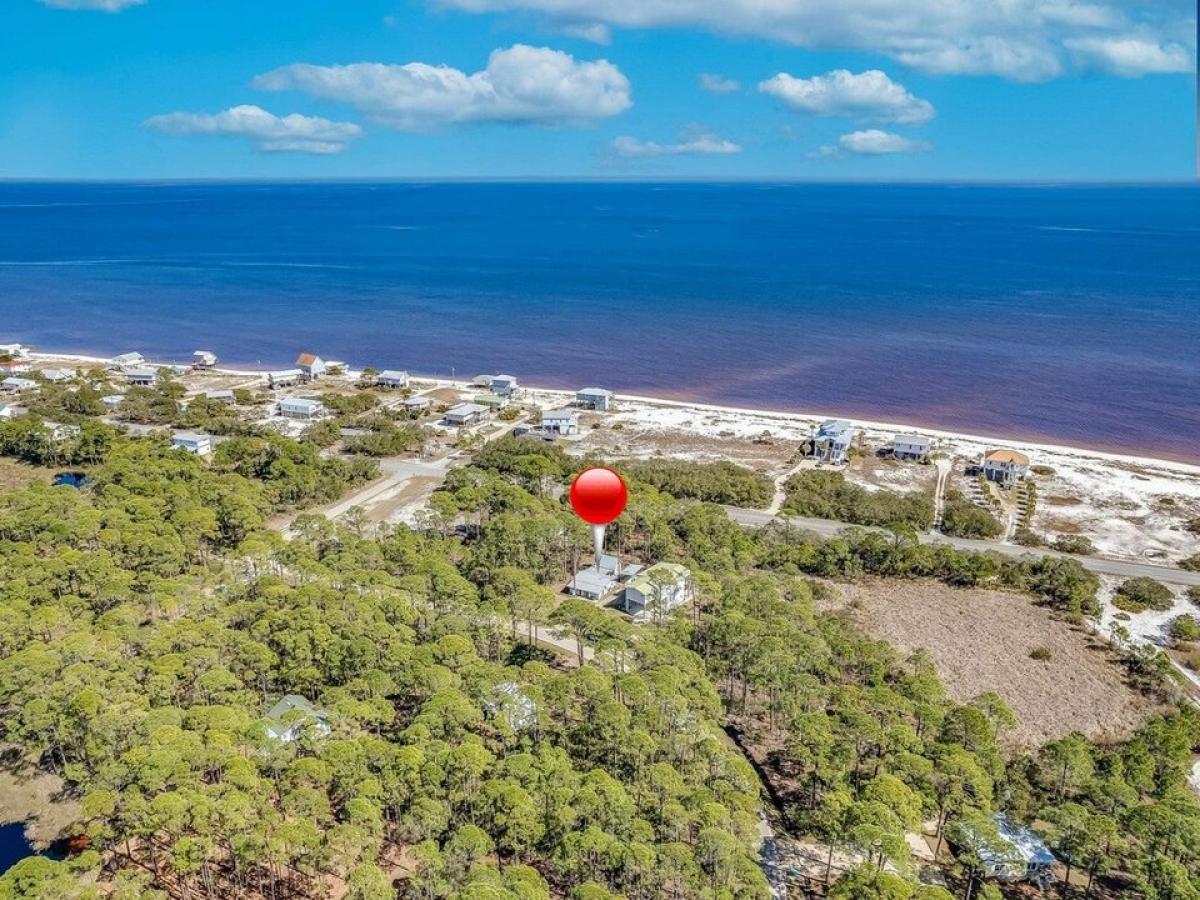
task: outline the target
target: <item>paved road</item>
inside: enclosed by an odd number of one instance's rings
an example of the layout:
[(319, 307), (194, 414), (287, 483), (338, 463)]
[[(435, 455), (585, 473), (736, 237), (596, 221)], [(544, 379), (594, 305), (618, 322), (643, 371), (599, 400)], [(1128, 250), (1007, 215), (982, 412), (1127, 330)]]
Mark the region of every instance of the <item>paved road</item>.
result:
[[(1200, 572), (1189, 572), (1173, 567), (1096, 557), (1070, 556), (1088, 569), (1099, 574), (1121, 577), (1147, 576), (1166, 583), (1190, 586), (1200, 586)], [(766, 511), (724, 507), (731, 519), (740, 524), (755, 527), (761, 527), (776, 519), (788, 522), (794, 526), (826, 537), (835, 536), (844, 529), (856, 526), (834, 521), (801, 517), (777, 517)], [(939, 534), (922, 534), (919, 539), (924, 543), (942, 543), (959, 549), (980, 552), (991, 551), (1017, 557), (1028, 554), (1055, 556), (1067, 556), (1047, 549), (1033, 550), (1015, 545), (951, 537)]]

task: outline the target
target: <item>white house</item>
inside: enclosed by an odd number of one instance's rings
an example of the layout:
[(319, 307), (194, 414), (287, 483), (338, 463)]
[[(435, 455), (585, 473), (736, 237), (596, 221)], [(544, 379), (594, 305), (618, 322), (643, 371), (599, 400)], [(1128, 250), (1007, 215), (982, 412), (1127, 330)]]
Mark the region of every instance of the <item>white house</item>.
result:
[(593, 565), (579, 570), (573, 577), (566, 587), (567, 593), (596, 601), (601, 599), (611, 593), (624, 581), (632, 578), (645, 568), (639, 564), (628, 564), (622, 565), (616, 556), (603, 553)]
[(402, 370), (383, 370), (377, 376), (375, 382), (377, 386), (389, 388), (406, 388), (409, 383), (409, 376), (407, 372)]
[(303, 398), (285, 398), (280, 400), (278, 406), (280, 415), (291, 418), (304, 419), (310, 419), (319, 417), (325, 414), (326, 410), (321, 402), (313, 399)]
[(932, 448), (932, 440), (926, 436), (915, 434), (897, 434), (892, 436), (889, 445), (895, 458), (919, 460), (927, 458)]
[(135, 352), (127, 352), (116, 356), (112, 359), (110, 364), (112, 368), (123, 369), (142, 366), (146, 363), (145, 357), (141, 353)]
[(691, 601), (693, 597), (692, 573), (685, 567), (676, 563), (660, 562), (645, 569), (629, 580), (624, 589), (624, 609), (638, 621), (651, 615), (660, 614)]
[(432, 402), (429, 397), (415, 396), (404, 399), (402, 404), (405, 409), (411, 411), (425, 409), (429, 407)]
[(305, 697), (298, 695), (286, 695), (266, 713), (266, 734), (272, 741), (285, 744), (294, 742), (307, 732), (318, 738), (328, 737), (331, 732), (328, 712), (312, 703)]
[(490, 387), (493, 393), (505, 397), (509, 397), (516, 391), (518, 386), (516, 377), (509, 375), (502, 374), (492, 375), (490, 381)]
[(36, 388), (38, 387), (37, 382), (29, 379), (17, 377), (7, 377), (0, 384), (4, 391), (12, 393), (16, 393)]
[(844, 463), (856, 432), (850, 422), (843, 420), (830, 420), (824, 421), (813, 434), (811, 440), (811, 456), (832, 463)]
[(542, 412), (542, 427), (544, 431), (565, 436), (578, 434), (578, 414), (577, 410), (562, 408)]
[(216, 354), (211, 351), (205, 350), (196, 350), (193, 354), (193, 366), (197, 368), (212, 368), (217, 364), (218, 358)]
[(304, 376), (303, 371), (297, 367), (293, 369), (281, 370), (268, 373), (268, 381), (270, 388), (275, 389), (283, 386), (296, 385)]
[(613, 393), (605, 389), (593, 387), (586, 387), (576, 392), (576, 405), (585, 408), (592, 409), (596, 411), (607, 411), (613, 406)]
[(450, 408), (445, 414), (444, 419), (445, 423), (452, 426), (462, 426), (476, 423), (486, 418), (490, 410), (487, 406), (475, 403), (462, 403)]
[(215, 390), (206, 392), (205, 396), (208, 400), (222, 403), (231, 404), (235, 403), (235, 396), (233, 391), (229, 389)]
[(74, 372), (65, 369), (51, 368), (40, 371), (41, 376), (45, 381), (53, 383), (59, 383), (70, 380), (74, 377)]
[(1010, 487), (1027, 476), (1030, 462), (1028, 456), (1018, 451), (1007, 449), (990, 450), (985, 456), (982, 465), (983, 473), (987, 479), (996, 483), (1005, 488)]
[(195, 454), (204, 456), (211, 453), (212, 448), (210, 435), (201, 433), (179, 431), (172, 434), (172, 448), (179, 449)]
[(27, 356), (30, 351), (25, 345), (18, 343), (6, 343), (0, 345), (0, 356), (5, 356), (15, 358), (21, 358)]
[(955, 842), (959, 850), (975, 854), (983, 865), (983, 875), (1004, 883), (1030, 882), (1045, 890), (1054, 879), (1054, 868), (1058, 861), (1040, 837), (1032, 830), (1014, 822), (1001, 812), (993, 817), (995, 835), (980, 834), (973, 827), (967, 826), (960, 828)]
[(327, 370), (327, 363), (320, 357), (314, 354), (305, 352), (298, 355), (294, 365), (298, 368), (304, 377), (310, 380), (314, 380), (325, 374)]
[(101, 403), (106, 407), (111, 410), (118, 408), (124, 401), (124, 396), (119, 394), (114, 394), (101, 397)]
[(13, 407), (7, 404), (0, 404), (0, 418), (12, 418), (15, 414)]
[(125, 374), (127, 380), (130, 385), (139, 386), (154, 386), (158, 381), (158, 375), (157, 370), (150, 368), (136, 368), (127, 370)]

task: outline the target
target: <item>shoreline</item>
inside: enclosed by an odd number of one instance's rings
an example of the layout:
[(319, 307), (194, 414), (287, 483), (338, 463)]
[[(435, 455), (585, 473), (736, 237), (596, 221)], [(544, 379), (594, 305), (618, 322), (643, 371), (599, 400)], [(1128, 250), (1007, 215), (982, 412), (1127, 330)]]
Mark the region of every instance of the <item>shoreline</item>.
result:
[[(840, 418), (863, 430), (900, 433), (916, 431), (935, 439), (961, 441), (1054, 455), (1170, 470), (1179, 474), (1200, 477), (1200, 464), (1177, 459), (1132, 452), (1127, 453), (1010, 437), (978, 434), (916, 424), (893, 423), (844, 415), (835, 412), (797, 411), (744, 407), (614, 392), (616, 400), (674, 409), (691, 410), (701, 413), (716, 413), (753, 416), (789, 424)], [(28, 354), (31, 359), (43, 361), (68, 361), (88, 364), (107, 365), (112, 358), (77, 353), (40, 350)], [(409, 372), (414, 381), (464, 390), (472, 389), (470, 380), (435, 377)], [(263, 377), (273, 369), (241, 368), (218, 366), (208, 370), (218, 374), (252, 377)], [(520, 383), (524, 390), (548, 396), (574, 397), (571, 390)], [(152, 366), (191, 365), (190, 361), (156, 361), (146, 363)], [(345, 377), (352, 377), (363, 370), (348, 369)]]

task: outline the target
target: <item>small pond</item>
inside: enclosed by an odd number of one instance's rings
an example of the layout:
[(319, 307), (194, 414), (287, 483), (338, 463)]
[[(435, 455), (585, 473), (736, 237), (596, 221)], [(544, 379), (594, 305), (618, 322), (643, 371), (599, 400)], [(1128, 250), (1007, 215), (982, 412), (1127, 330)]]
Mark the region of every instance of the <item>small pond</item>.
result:
[(15, 823), (11, 824), (0, 825), (0, 874), (6, 871), (23, 858), (36, 852), (26, 840), (23, 823)]

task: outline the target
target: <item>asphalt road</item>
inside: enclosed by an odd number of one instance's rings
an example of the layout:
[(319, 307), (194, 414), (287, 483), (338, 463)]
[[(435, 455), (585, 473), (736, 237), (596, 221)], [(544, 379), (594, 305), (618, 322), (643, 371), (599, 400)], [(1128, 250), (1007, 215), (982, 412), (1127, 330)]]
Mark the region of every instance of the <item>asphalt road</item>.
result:
[[(1086, 568), (1099, 574), (1126, 578), (1140, 576), (1146, 576), (1165, 583), (1188, 586), (1200, 586), (1200, 572), (1191, 572), (1173, 567), (1096, 557), (1068, 556), (1078, 561)], [(801, 517), (778, 517), (766, 511), (724, 507), (731, 519), (740, 524), (753, 527), (761, 527), (776, 519), (788, 522), (795, 527), (827, 537), (836, 536), (844, 529), (856, 526), (841, 522)], [(1016, 545), (951, 537), (934, 533), (919, 535), (921, 543), (944, 544), (959, 549), (980, 552), (992, 551), (1015, 557), (1026, 555), (1069, 556), (1046, 549), (1034, 550)]]

